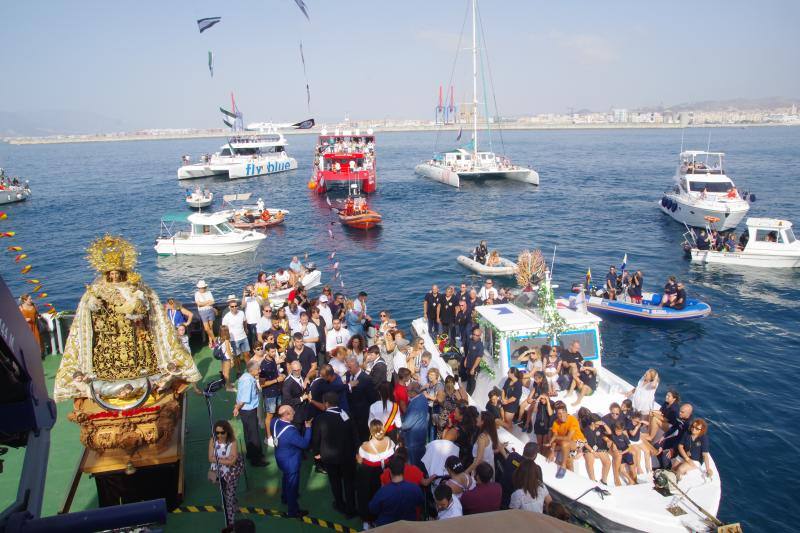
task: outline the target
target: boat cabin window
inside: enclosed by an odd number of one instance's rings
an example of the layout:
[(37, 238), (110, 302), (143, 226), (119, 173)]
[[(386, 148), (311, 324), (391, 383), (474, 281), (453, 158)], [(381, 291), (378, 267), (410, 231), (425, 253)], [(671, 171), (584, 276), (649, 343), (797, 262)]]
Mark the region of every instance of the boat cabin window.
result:
[(253, 155), (257, 155), (259, 152), (259, 148), (255, 147), (248, 147), (246, 148), (236, 148), (236, 151), (237, 155), (246, 155), (244, 156)]
[(199, 224), (193, 224), (193, 233), (196, 235), (216, 235), (219, 233), (214, 226)]
[(225, 223), (220, 223), (215, 226), (217, 233), (222, 234), (227, 234), (232, 232), (233, 230), (231, 226), (229, 224)]
[(563, 349), (568, 350), (574, 341), (580, 342), (580, 352), (585, 360), (590, 360), (597, 359), (599, 348), (597, 340), (596, 330), (590, 329), (589, 330), (573, 331), (561, 334), (558, 338), (558, 345)]
[(220, 155), (223, 156), (229, 156), (231, 155), (231, 151), (229, 148), (225, 148), (221, 150)]
[(732, 187), (732, 182), (715, 182), (695, 181), (693, 180), (689, 182), (690, 191), (695, 192), (702, 193), (704, 190), (709, 193), (727, 193)]
[(781, 232), (775, 230), (765, 229), (758, 229), (756, 232), (756, 242), (772, 242), (783, 243), (784, 241)]
[(520, 360), (520, 356), (532, 349), (538, 350), (542, 345), (549, 344), (551, 340), (550, 335), (531, 336), (508, 338), (508, 368), (516, 367), (521, 368), (526, 367), (528, 359)]
[(785, 238), (785, 242), (789, 244), (795, 242), (795, 237), (792, 229), (786, 229), (785, 231), (784, 229)]

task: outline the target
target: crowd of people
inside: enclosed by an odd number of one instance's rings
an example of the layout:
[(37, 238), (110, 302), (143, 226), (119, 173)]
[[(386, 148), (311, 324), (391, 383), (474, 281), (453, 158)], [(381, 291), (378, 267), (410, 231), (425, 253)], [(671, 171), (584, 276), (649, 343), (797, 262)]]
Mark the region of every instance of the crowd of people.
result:
[[(628, 299), (632, 302), (642, 304), (644, 274), (640, 269), (631, 274), (627, 269), (618, 274), (615, 266), (611, 265), (605, 279), (605, 283), (602, 290), (602, 297), (613, 300), (623, 300)], [(681, 310), (687, 306), (687, 293), (685, 284), (673, 276), (669, 276), (657, 304), (658, 306)]]
[[(230, 521), (235, 517), (237, 482), (247, 460), (252, 467), (265, 467), (271, 453), (281, 472), (281, 497), (291, 518), (308, 514), (301, 506), (300, 470), (305, 459), (313, 460), (315, 471), (327, 476), (334, 509), (349, 519), (358, 516), (365, 529), (401, 520), (441, 519), (511, 508), (547, 513), (569, 521), (569, 510), (551, 499), (535, 459), (538, 453), (569, 470), (582, 458), (589, 478), (596, 480), (595, 463), (600, 462), (600, 482), (607, 483), (611, 473), (616, 485), (636, 483), (655, 464), (674, 469), (678, 476), (704, 465), (709, 476), (707, 424), (701, 419), (692, 420), (692, 408), (670, 390), (661, 409), (652, 410), (659, 374), (650, 369), (620, 405), (612, 404), (604, 417), (580, 407), (575, 417), (557, 395), (562, 391), (574, 396), (574, 408), (597, 388), (597, 375), (591, 361), (584, 361), (577, 340), (567, 348), (543, 345), (518, 356), (524, 367), (511, 368), (502, 386), (491, 391), (483, 411), (469, 404), (484, 351), (482, 331), (474, 321), (475, 306), (505, 301), (511, 296), (487, 279), (481, 288), (448, 286), (442, 294), (435, 284), (423, 299), (423, 313), (431, 337), (438, 340), (453, 372), (434, 364), (422, 338), (410, 339), (384, 309), (373, 319), (363, 290), (353, 300), (325, 285), (314, 300), (296, 285), (285, 303), (275, 309), (269, 304), (267, 278), (260, 272), (255, 283), (246, 287), (241, 298), (232, 295), (216, 332), (214, 302), (205, 283), (199, 281), (196, 296), (200, 318), (230, 390), (237, 395), (232, 415), (241, 419), (245, 448), (239, 451), (230, 423), (220, 419), (209, 445), (210, 479), (222, 484)], [(194, 314), (173, 299), (167, 301), (167, 314), (183, 339)], [(532, 434), (521, 454), (509, 450), (498, 434), (499, 429), (513, 430)], [(245, 365), (234, 386), (233, 367)]]
[[(735, 231), (722, 232), (712, 229), (708, 231), (702, 229), (696, 239), (696, 246), (698, 250), (722, 251), (727, 252), (738, 252), (744, 250), (749, 239), (749, 232), (746, 230), (737, 238)], [(774, 243), (777, 239), (777, 232), (772, 232), (773, 234), (766, 237)]]

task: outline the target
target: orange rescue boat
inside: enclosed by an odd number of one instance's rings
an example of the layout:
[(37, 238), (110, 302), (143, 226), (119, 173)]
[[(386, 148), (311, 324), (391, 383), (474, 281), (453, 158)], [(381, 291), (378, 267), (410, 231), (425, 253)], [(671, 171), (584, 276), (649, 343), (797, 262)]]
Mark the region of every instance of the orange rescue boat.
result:
[(381, 215), (377, 212), (369, 208), (366, 202), (363, 198), (348, 198), (345, 204), (345, 208), (339, 211), (339, 218), (342, 224), (351, 227), (358, 229), (369, 229), (380, 225), (382, 221)]

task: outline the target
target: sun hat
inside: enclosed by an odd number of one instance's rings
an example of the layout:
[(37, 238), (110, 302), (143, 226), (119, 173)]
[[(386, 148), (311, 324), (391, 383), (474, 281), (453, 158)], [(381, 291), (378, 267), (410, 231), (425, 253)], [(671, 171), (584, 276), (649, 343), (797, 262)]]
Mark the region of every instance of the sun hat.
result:
[(207, 288), (208, 286), (205, 281), (201, 279), (201, 280), (198, 281), (196, 287), (199, 288)]
[(231, 294), (227, 296), (227, 302), (236, 301), (238, 301), (238, 299), (235, 295)]

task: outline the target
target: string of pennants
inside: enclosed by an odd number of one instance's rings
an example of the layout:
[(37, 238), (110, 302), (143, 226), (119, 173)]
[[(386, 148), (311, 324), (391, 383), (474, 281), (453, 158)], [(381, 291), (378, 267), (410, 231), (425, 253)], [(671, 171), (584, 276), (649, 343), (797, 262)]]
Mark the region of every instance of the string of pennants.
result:
[[(329, 267), (334, 271), (334, 280), (339, 280), (339, 285), (343, 290), (345, 286), (344, 281), (341, 274), (340, 263), (336, 258), (337, 251), (336, 246), (336, 239), (333, 230), (334, 225), (335, 227), (335, 223), (332, 219), (327, 229), (331, 242), (331, 248), (332, 250), (328, 257), (329, 263)], [(333, 207), (327, 194), (325, 198), (329, 207)], [(334, 213), (333, 208), (330, 213)]]
[[(21, 245), (9, 245), (5, 247), (7, 252), (12, 255), (14, 263), (23, 265), (20, 270), (20, 274), (25, 278), (25, 282), (31, 285), (30, 293), (35, 296), (37, 300), (44, 300), (50, 295), (45, 291), (43, 282), (39, 279), (33, 277), (33, 265), (28, 261), (29, 257)], [(16, 231), (0, 231), (0, 239), (14, 239), (16, 235)], [(47, 309), (47, 313), (53, 315), (58, 314), (53, 304), (45, 301), (42, 305)], [(8, 215), (6, 212), (0, 211), (0, 221), (8, 220)]]

